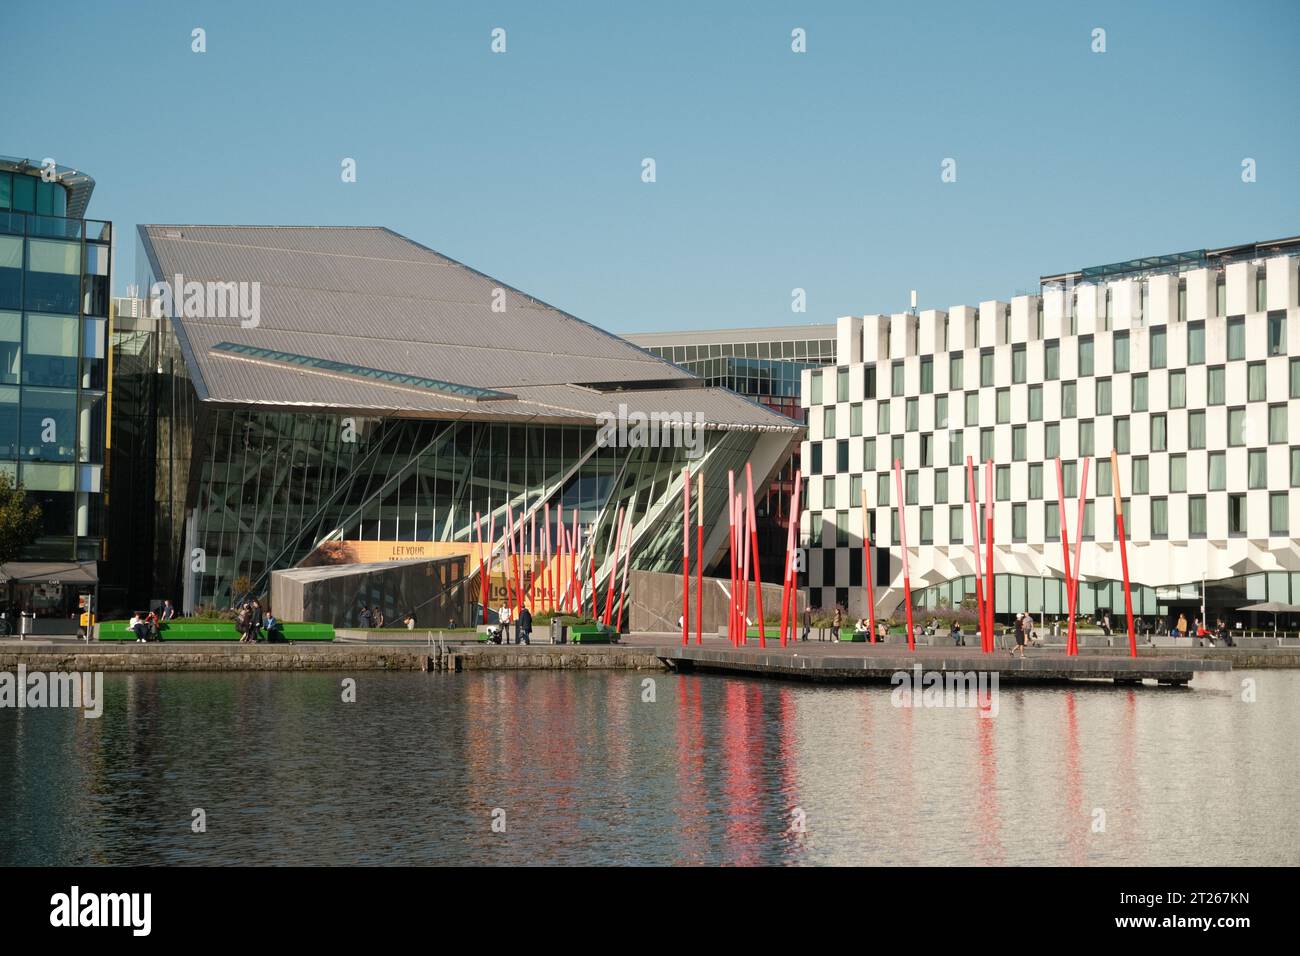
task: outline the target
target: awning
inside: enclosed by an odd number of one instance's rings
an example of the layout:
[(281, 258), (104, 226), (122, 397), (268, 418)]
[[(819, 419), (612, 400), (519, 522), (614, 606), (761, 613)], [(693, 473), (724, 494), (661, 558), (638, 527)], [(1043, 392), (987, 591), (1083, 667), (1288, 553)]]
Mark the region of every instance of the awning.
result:
[(97, 561), (81, 561), (79, 562), (11, 562), (0, 566), (0, 583), (13, 582), (71, 584), (93, 585), (98, 583)]

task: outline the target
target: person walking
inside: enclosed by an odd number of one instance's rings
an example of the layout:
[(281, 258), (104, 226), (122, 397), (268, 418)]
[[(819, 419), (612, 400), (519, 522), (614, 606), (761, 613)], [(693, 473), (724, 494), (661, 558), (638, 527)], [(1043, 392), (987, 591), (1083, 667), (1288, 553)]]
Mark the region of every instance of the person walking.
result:
[(812, 626), (812, 612), (810, 606), (805, 606), (803, 613), (802, 623), (803, 627), (802, 632), (802, 639), (805, 643), (809, 640), (809, 636)]
[(1187, 635), (1188, 626), (1186, 618), (1184, 614), (1180, 612), (1175, 628), (1178, 637), (1183, 637)]
[(515, 643), (529, 645), (532, 626), (532, 617), (531, 613), (525, 605), (521, 610), (516, 624)]
[(361, 629), (370, 629), (372, 622), (372, 614), (368, 606), (363, 604), (359, 614), (359, 624)]
[(834, 642), (838, 640), (843, 621), (843, 611), (837, 604), (832, 621), (832, 634), (830, 639)]
[(1022, 658), (1024, 657), (1028, 629), (1026, 619), (1028, 616), (1022, 612), (1018, 612), (1015, 626), (1014, 627), (1015, 645), (1009, 653), (1013, 658), (1018, 650)]
[(502, 641), (509, 644), (510, 636), (510, 632), (511, 614), (508, 606), (502, 605), (498, 613), (498, 619), (501, 630)]

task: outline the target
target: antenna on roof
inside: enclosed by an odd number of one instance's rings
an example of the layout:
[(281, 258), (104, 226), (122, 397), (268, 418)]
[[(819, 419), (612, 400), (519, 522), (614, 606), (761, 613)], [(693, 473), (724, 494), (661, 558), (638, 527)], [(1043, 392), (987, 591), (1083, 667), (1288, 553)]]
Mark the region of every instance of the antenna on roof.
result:
[(917, 311), (918, 299), (917, 290), (913, 289), (910, 293), (910, 308), (911, 314), (915, 315)]

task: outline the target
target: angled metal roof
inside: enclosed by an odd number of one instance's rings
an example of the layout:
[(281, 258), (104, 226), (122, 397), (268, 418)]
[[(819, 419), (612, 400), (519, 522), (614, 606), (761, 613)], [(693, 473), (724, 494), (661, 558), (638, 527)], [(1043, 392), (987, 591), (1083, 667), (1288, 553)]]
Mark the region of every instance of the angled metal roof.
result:
[[(696, 377), (624, 340), (384, 228), (144, 225), (138, 231), (155, 280), (258, 284), (258, 324), (246, 328), (238, 315), (185, 314), (179, 294), (173, 304), (175, 327), (201, 401), (382, 411), (409, 416), (585, 422), (624, 403), (631, 409), (694, 412), (714, 427), (800, 429), (788, 419), (726, 390), (695, 387)], [(442, 390), (410, 386), (417, 379), (446, 385)], [(629, 382), (628, 390), (611, 393), (600, 391), (615, 382)], [(483, 391), (505, 394), (485, 402), (469, 397)], [(265, 358), (274, 353), (299, 357), (289, 362)], [(344, 366), (366, 370), (362, 375), (339, 370)]]

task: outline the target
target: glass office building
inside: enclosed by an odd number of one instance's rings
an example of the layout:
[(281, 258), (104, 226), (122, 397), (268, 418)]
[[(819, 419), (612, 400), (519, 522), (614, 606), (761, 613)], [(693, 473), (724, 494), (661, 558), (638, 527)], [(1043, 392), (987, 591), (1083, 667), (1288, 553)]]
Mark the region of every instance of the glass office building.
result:
[[(40, 535), (23, 549), (19, 562), (3, 569), (6, 586), (0, 599), (41, 617), (66, 618), (76, 609), (76, 588), (63, 588), (60, 562), (74, 568), (79, 580), (94, 579), (96, 561), (102, 556), (105, 452), (108, 410), (106, 352), (111, 256), (111, 223), (82, 218), (95, 182), (82, 172), (54, 164), (0, 156), (0, 470), (22, 484), (30, 500), (41, 506)], [(42, 578), (29, 582), (28, 570)]]
[[(141, 287), (256, 283), (261, 308), (256, 320), (211, 314), (199, 297), (157, 311), (151, 302), (120, 303), (114, 342), (114, 452), (127, 457), (114, 472), (115, 526), (134, 536), (136, 557), (121, 586), (132, 603), (172, 596), (184, 608), (225, 604), (244, 591), (268, 592), (272, 572), (315, 562), (328, 551), (347, 550), (357, 562), (468, 553), (491, 521), (498, 543), (508, 514), (540, 530), (562, 508), (566, 528), (578, 527), (601, 589), (615, 570), (613, 539), (621, 510), (633, 543), (631, 569), (680, 571), (682, 551), (682, 468), (704, 475), (708, 553), (726, 548), (726, 473), (750, 463), (765, 481), (803, 435), (798, 423), (705, 382), (617, 338), (387, 230), (278, 227), (147, 226), (140, 229)], [(625, 415), (688, 417), (701, 426), (692, 446), (685, 431), (643, 443), (611, 439), (601, 416)]]

